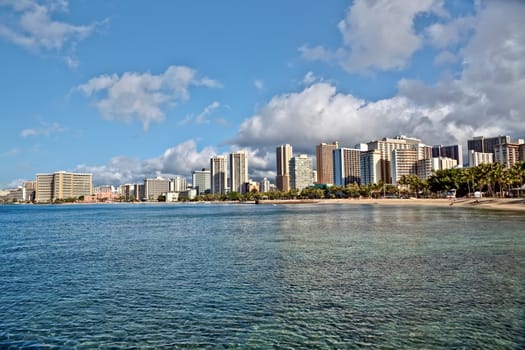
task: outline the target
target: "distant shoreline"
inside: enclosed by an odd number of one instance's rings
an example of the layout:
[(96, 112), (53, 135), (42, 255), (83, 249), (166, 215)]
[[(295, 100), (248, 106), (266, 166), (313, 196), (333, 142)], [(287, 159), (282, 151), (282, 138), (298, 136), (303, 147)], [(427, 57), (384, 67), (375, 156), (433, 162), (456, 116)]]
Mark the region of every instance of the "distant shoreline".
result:
[(424, 198), (398, 199), (330, 199), (308, 200), (262, 200), (260, 204), (314, 204), (333, 204), (356, 205), (402, 206), (422, 206), (445, 207), (456, 208), (454, 207), (483, 209), (496, 210), (519, 211), (525, 211), (525, 198), (482, 198), (476, 199), (468, 198), (459, 198), (454, 200), (448, 199), (428, 199)]

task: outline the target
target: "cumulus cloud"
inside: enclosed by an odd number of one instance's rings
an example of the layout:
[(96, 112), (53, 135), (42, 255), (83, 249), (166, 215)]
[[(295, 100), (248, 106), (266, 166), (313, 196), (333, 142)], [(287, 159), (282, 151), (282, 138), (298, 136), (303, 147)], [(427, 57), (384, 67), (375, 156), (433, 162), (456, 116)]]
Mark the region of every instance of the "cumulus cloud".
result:
[(197, 73), (194, 69), (183, 66), (169, 66), (164, 73), (157, 75), (147, 73), (125, 72), (120, 77), (116, 74), (108, 75), (102, 75), (92, 78), (88, 82), (77, 87), (77, 89), (86, 95), (96, 97), (96, 106), (104, 118), (109, 120), (128, 121), (139, 120), (146, 131), (152, 122), (162, 122), (165, 117), (165, 109), (176, 106), (176, 102), (188, 99), (190, 86), (202, 86), (210, 88), (221, 87), (219, 82), (205, 77), (201, 78), (197, 77)]
[(20, 136), (24, 137), (37, 136), (48, 136), (54, 133), (64, 132), (66, 130), (58, 123), (47, 123), (41, 122), (40, 127), (36, 128), (32, 128), (24, 129), (20, 132)]
[[(56, 12), (67, 12), (68, 8), (68, 1), (62, 0), (52, 0), (40, 3), (35, 0), (0, 0), (0, 8), (4, 7), (12, 11), (11, 16), (5, 16), (0, 26), (0, 37), (26, 49), (34, 51), (42, 50), (46, 51), (53, 50), (58, 52), (74, 51), (75, 44), (92, 34), (93, 32), (100, 23), (94, 23), (86, 25), (77, 25), (54, 19), (52, 15)], [(73, 66), (79, 63), (70, 55), (66, 55), (64, 60), (68, 65)]]
[(343, 46), (335, 50), (330, 50), (321, 46), (309, 47), (305, 45), (299, 48), (302, 57), (309, 60), (336, 61), (346, 70), (352, 72), (366, 71), (370, 69), (387, 70), (404, 68), (413, 53), (422, 47), (424, 43), (423, 35), (415, 32), (414, 25), (414, 20), (417, 15), (427, 12), (440, 13), (437, 0), (408, 1), (404, 0), (378, 0), (374, 1), (356, 0), (349, 9), (344, 19), (337, 25), (343, 39)]
[[(296, 150), (312, 153), (316, 143), (337, 140), (347, 146), (383, 137), (403, 134), (420, 138), (427, 143), (464, 143), (473, 136), (506, 134), (521, 138), (525, 133), (525, 101), (522, 96), (525, 88), (525, 28), (522, 24), (525, 13), (525, 5), (518, 1), (488, 2), (476, 17), (472, 35), (457, 56), (451, 53), (444, 53), (440, 58), (442, 63), (455, 59), (463, 60), (463, 69), (457, 78), (443, 78), (431, 86), (421, 81), (401, 79), (398, 84), (398, 95), (378, 101), (366, 101), (352, 95), (339, 92), (334, 85), (324, 82), (319, 82), (307, 87), (302, 91), (275, 96), (255, 114), (242, 123), (235, 138), (230, 142), (240, 145), (256, 145), (262, 148), (269, 148), (282, 143), (292, 143)], [(442, 42), (456, 42), (451, 39)]]
[(175, 175), (190, 176), (192, 171), (205, 167), (209, 167), (210, 157), (217, 153), (213, 147), (206, 147), (199, 151), (195, 140), (189, 140), (165, 150), (160, 156), (150, 159), (143, 160), (129, 157), (116, 157), (110, 160), (107, 164), (98, 166), (80, 165), (76, 167), (75, 171), (93, 173), (93, 181), (97, 184), (111, 184), (140, 183), (146, 178), (160, 176), (171, 177)]

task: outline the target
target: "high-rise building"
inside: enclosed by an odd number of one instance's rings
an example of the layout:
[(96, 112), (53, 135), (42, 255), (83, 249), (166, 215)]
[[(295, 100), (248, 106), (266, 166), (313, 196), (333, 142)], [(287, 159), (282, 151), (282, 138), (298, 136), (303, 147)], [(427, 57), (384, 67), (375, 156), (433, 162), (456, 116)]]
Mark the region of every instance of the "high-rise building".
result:
[(196, 189), (198, 194), (203, 194), (211, 192), (211, 173), (209, 169), (203, 168), (200, 170), (196, 170), (192, 172), (192, 183), (193, 189)]
[(463, 166), (463, 158), (462, 147), (459, 143), (455, 145), (444, 146), (442, 145), (437, 145), (432, 147), (432, 158), (450, 158), (456, 160), (458, 166)]
[(337, 141), (331, 144), (323, 143), (316, 146), (317, 183), (322, 184), (334, 184), (333, 151), (339, 147), (338, 143)]
[(525, 161), (525, 142), (524, 144), (520, 144), (519, 148), (520, 152), (520, 161)]
[(360, 183), (365, 185), (372, 184), (378, 184), (381, 178), (381, 151), (377, 150), (364, 151), (360, 153), (360, 175), (361, 179)]
[(227, 179), (226, 156), (213, 156), (210, 161), (210, 168), (211, 190), (211, 194), (226, 194)]
[(159, 196), (165, 195), (170, 191), (170, 187), (171, 181), (168, 179), (166, 179), (159, 177), (155, 178), (146, 178), (144, 181), (144, 196), (145, 200), (150, 201), (158, 201)]
[(301, 190), (308, 187), (313, 184), (312, 181), (312, 166), (313, 164), (312, 159), (305, 154), (301, 154), (291, 158), (289, 162), (290, 172), (290, 183), (291, 189)]
[(271, 188), (270, 187), (270, 181), (265, 177), (260, 183), (259, 188), (260, 186), (260, 191), (264, 193), (269, 192), (270, 192)]
[(276, 147), (276, 168), (277, 172), (276, 179), (276, 184), (277, 188), (281, 191), (286, 192), (290, 190), (290, 177), (289, 162), (292, 157), (293, 153), (292, 145), (287, 144)]
[(494, 155), (495, 154), (491, 153), (477, 152), (473, 150), (469, 150), (468, 152), (469, 162), (469, 167), (474, 167), (484, 163), (488, 164), (493, 163)]
[(361, 152), (359, 149), (341, 148), (333, 149), (333, 154), (334, 184), (338, 186), (346, 186), (350, 184), (360, 184), (361, 181), (360, 176), (360, 156)]
[(234, 192), (245, 193), (245, 188), (244, 184), (248, 182), (248, 156), (246, 151), (238, 151), (230, 154), (229, 158), (230, 178), (230, 191)]
[(432, 170), (432, 147), (419, 143), (421, 144), (412, 144), (411, 149), (395, 149), (392, 151), (391, 164), (392, 183), (397, 184), (403, 175), (416, 175), (421, 178), (424, 179), (428, 178), (431, 174)]
[(55, 200), (70, 199), (78, 199), (79, 197), (91, 195), (93, 191), (92, 180), (92, 174), (80, 173), (72, 173), (62, 171), (48, 174), (37, 174), (36, 179), (36, 202), (54, 202)]
[(501, 136), (486, 138), (483, 136), (478, 136), (468, 140), (467, 145), (468, 150), (474, 150), (475, 152), (486, 153), (494, 153), (495, 145), (510, 143), (510, 136), (503, 136), (499, 135)]
[(369, 150), (379, 150), (381, 159), (380, 162), (381, 169), (378, 181), (382, 181), (385, 183), (392, 183), (391, 166), (391, 161), (392, 151), (395, 149), (409, 149), (413, 148), (413, 145), (421, 144), (421, 140), (404, 136), (398, 136), (394, 138), (385, 138), (367, 143)]
[(504, 144), (499, 144), (495, 146), (494, 151), (494, 158), (495, 162), (501, 163), (504, 168), (510, 168), (516, 163), (520, 160), (520, 143), (506, 143)]
[(170, 192), (179, 192), (186, 191), (187, 189), (187, 181), (185, 177), (179, 176), (175, 176), (171, 181), (170, 188)]

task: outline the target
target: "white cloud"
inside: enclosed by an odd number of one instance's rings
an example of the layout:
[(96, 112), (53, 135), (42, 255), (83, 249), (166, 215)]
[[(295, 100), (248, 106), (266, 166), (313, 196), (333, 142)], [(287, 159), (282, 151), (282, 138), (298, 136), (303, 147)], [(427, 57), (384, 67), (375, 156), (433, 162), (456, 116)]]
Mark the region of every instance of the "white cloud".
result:
[(165, 150), (162, 155), (151, 159), (143, 160), (126, 157), (116, 157), (110, 160), (107, 164), (98, 166), (80, 165), (76, 167), (76, 171), (93, 173), (93, 181), (97, 184), (111, 184), (140, 183), (146, 178), (160, 176), (171, 177), (175, 175), (190, 176), (192, 171), (200, 169), (204, 167), (209, 167), (210, 157), (216, 153), (215, 149), (211, 147), (206, 147), (199, 151), (195, 140), (187, 140), (187, 141)]
[(475, 17), (467, 16), (469, 17), (461, 17), (442, 23), (434, 23), (424, 29), (431, 45), (437, 48), (445, 48), (451, 45), (455, 45), (467, 39), (471, 33), (475, 25)]
[(312, 47), (304, 46), (299, 48), (303, 58), (310, 60), (336, 61), (346, 70), (350, 72), (362, 72), (370, 69), (387, 70), (404, 68), (413, 53), (422, 48), (424, 43), (423, 36), (415, 32), (414, 25), (414, 20), (417, 15), (431, 12), (440, 14), (443, 12), (437, 0), (422, 0), (418, 1), (404, 0), (378, 0), (374, 1), (356, 0), (349, 9), (344, 19), (338, 24), (338, 28), (342, 35), (343, 46), (333, 51), (320, 46)]
[[(40, 3), (35, 0), (1, 0), (0, 7), (5, 7), (11, 10), (12, 15), (8, 17), (3, 17), (7, 20), (0, 24), (0, 37), (26, 49), (34, 51), (41, 50), (53, 50), (59, 52), (73, 52), (76, 43), (92, 34), (93, 32), (100, 23), (94, 23), (87, 25), (77, 25), (54, 19), (53, 12), (66, 12), (68, 8), (68, 1), (62, 0), (52, 0)], [(74, 66), (79, 63), (70, 55), (66, 55), (64, 61), (70, 66)]]
[(37, 136), (48, 136), (54, 133), (64, 132), (66, 130), (58, 123), (47, 123), (41, 122), (40, 127), (36, 128), (32, 128), (24, 129), (20, 132), (20, 136), (24, 137)]
[(453, 64), (458, 62), (459, 61), (459, 57), (453, 53), (449, 51), (442, 51), (435, 57), (434, 62), (436, 65)]
[(130, 121), (137, 120), (141, 122), (146, 130), (152, 122), (160, 122), (165, 119), (165, 108), (174, 107), (177, 101), (189, 99), (189, 86), (221, 87), (219, 82), (208, 78), (198, 78), (195, 69), (183, 66), (169, 66), (166, 71), (158, 75), (147, 73), (124, 72), (120, 77), (116, 74), (108, 75), (101, 75), (92, 79), (76, 88), (87, 96), (95, 96), (97, 100), (96, 105), (103, 117), (109, 120)]
[[(218, 101), (214, 101), (209, 105), (205, 107), (203, 111), (196, 116), (192, 115), (188, 115), (178, 124), (183, 125), (189, 124), (193, 122), (197, 124), (209, 124), (212, 120), (208, 118), (213, 112), (221, 106), (221, 105)], [(222, 123), (222, 121), (217, 123)]]
[(313, 72), (309, 71), (309, 73), (308, 71), (303, 79), (303, 84), (305, 85), (309, 85), (315, 82), (320, 80), (319, 78), (315, 76)]

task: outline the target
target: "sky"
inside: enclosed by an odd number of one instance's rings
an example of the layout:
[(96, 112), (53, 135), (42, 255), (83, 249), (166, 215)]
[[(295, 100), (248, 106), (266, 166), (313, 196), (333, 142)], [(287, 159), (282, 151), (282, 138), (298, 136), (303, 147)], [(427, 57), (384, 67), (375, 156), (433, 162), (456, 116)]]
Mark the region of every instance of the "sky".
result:
[(474, 136), (509, 135), (514, 138), (525, 138), (525, 1), (441, 0), (263, 0), (96, 1), (90, 0), (0, 0), (0, 188), (9, 188), (35, 178), (35, 174), (61, 171), (92, 172), (95, 185), (133, 183), (152, 176), (191, 176), (191, 171), (209, 166), (209, 157), (243, 149), (249, 152), (249, 174), (254, 179), (275, 177), (275, 147), (288, 142), (296, 153), (314, 154), (317, 143), (337, 141), (345, 148), (385, 137), (403, 135), (420, 138), (425, 144), (462, 144), (466, 150), (466, 140)]

